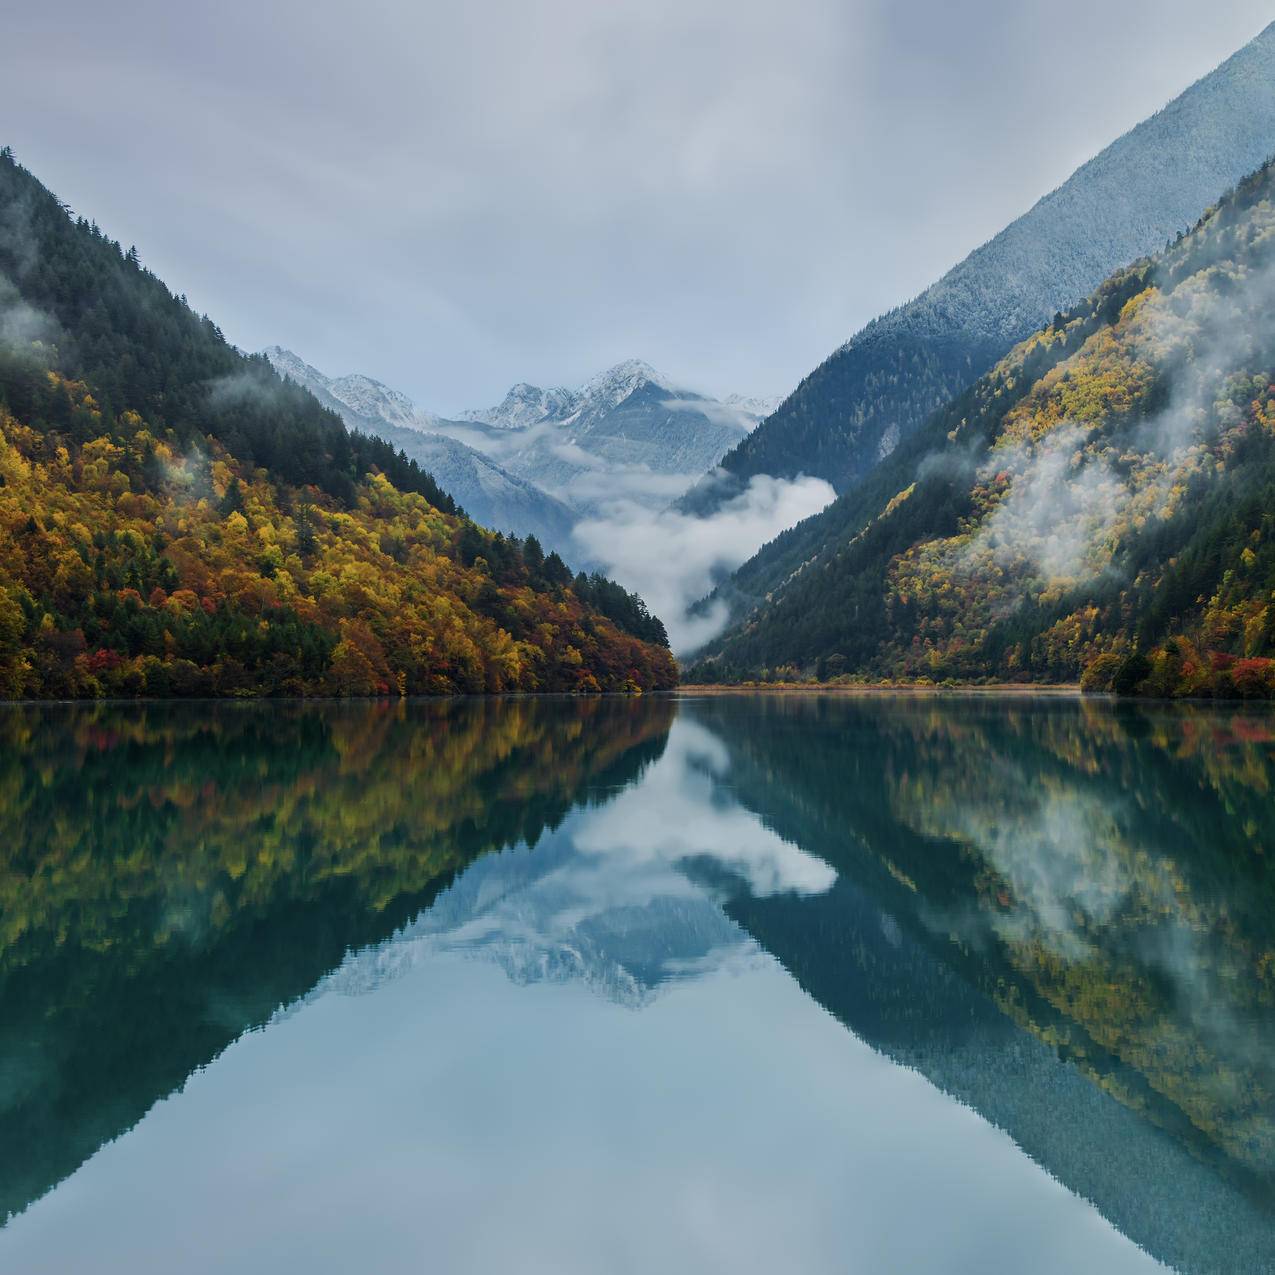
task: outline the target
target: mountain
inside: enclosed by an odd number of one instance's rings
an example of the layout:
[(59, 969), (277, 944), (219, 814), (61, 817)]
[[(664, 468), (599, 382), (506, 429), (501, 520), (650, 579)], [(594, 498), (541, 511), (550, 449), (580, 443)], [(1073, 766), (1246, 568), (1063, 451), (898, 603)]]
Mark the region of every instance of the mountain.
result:
[(879, 678), (1083, 680), (1088, 687), (1158, 695), (1275, 696), (1275, 285), (1275, 168), (1267, 164), (1225, 197), (1173, 246), (1112, 276), (1093, 295), (1020, 344), (974, 387), (946, 407), (817, 522), (818, 540), (801, 527), (779, 539), (740, 575), (763, 589), (756, 611), (707, 651), (696, 676), (842, 674)]
[(427, 471), (478, 523), (520, 536), (531, 534), (575, 565), (589, 566), (571, 532), (580, 518), (619, 498), (663, 509), (774, 407), (774, 402), (733, 395), (721, 401), (680, 387), (639, 359), (621, 362), (575, 390), (516, 384), (494, 408), (461, 412), (459, 419), (448, 419), (417, 407), (407, 396), (363, 375), (330, 378), (289, 351), (275, 345), (261, 352), (278, 372), (307, 390), (354, 429), (383, 438)]
[(383, 427), (380, 433), (434, 476), (439, 485), (456, 499), (477, 523), (520, 537), (536, 536), (547, 550), (556, 551), (574, 566), (588, 565), (571, 535), (578, 517), (570, 507), (531, 482), (507, 471), (481, 451), (440, 433), (427, 433)]
[(842, 493), (922, 424), (927, 416), (974, 381), (1014, 344), (1093, 290), (1113, 270), (1158, 249), (1198, 218), (1200, 211), (1275, 152), (1275, 23), (1227, 61), (1076, 171), (1067, 181), (914, 300), (873, 321), (804, 379), (773, 415), (722, 459), (721, 472), (702, 482), (683, 502), (688, 511), (709, 511), (762, 473), (791, 479), (801, 473), (824, 478)]
[(436, 430), (441, 418), (417, 407), (406, 395), (362, 374), (351, 374), (335, 378), (327, 376), (289, 350), (275, 344), (261, 351), (278, 373), (310, 391), (321, 403), (343, 416), (352, 427), (362, 429), (372, 425), (411, 429), (428, 432)]
[(418, 464), (481, 525), (521, 537), (532, 535), (575, 564), (580, 556), (570, 536), (577, 517), (564, 503), (503, 468), (483, 452), (441, 431), (457, 425), (419, 408), (407, 396), (363, 375), (330, 378), (291, 352), (276, 345), (261, 351), (278, 373), (311, 392), (320, 402), (341, 416), (349, 427), (384, 438)]
[(462, 413), (462, 419), (494, 426), (501, 429), (521, 430), (547, 421), (559, 421), (569, 415), (578, 401), (578, 394), (563, 387), (544, 389), (521, 382), (512, 387), (500, 404), (491, 409), (466, 411)]
[(658, 623), (638, 600), (606, 581), (573, 577), (558, 555), (481, 528), (463, 516), (427, 473), (385, 441), (354, 431), (304, 389), (280, 378), (265, 358), (245, 356), (94, 224), (71, 215), (6, 149), (0, 161), (0, 697), (98, 697), (104, 695), (342, 695), (646, 688), (671, 686), (676, 674)]
[(724, 405), (737, 410), (742, 413), (745, 419), (751, 419), (755, 425), (775, 412), (783, 400), (781, 396), (754, 396), (732, 393), (721, 400)]
[(543, 487), (581, 512), (591, 512), (617, 497), (660, 508), (682, 493), (704, 470), (712, 466), (754, 427), (758, 418), (752, 405), (720, 401), (681, 387), (639, 359), (619, 363), (575, 390), (515, 385), (496, 408), (463, 413), (467, 422), (492, 430), (474, 443), (512, 472)]

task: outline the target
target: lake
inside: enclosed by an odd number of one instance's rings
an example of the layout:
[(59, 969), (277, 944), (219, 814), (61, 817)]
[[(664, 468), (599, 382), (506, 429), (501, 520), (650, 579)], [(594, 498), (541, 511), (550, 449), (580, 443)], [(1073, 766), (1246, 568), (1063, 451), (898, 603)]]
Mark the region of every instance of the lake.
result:
[(1236, 708), (1130, 707), (1067, 699), (729, 696), (716, 698), (5, 707), (0, 712), (0, 1211), (0, 1270), (33, 1274), (244, 1272), (846, 1272), (881, 1273), (1272, 1272), (1275, 1253), (1275, 715)]

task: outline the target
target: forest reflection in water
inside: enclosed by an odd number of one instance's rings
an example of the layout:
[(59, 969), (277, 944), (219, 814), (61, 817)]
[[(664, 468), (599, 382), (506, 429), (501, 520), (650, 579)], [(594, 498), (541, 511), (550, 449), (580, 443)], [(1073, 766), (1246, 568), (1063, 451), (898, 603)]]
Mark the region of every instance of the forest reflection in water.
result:
[[(334, 991), (370, 993), (456, 955), (495, 962), (513, 984), (585, 985), (597, 1001), (645, 1011), (670, 991), (773, 960), (858, 1038), (983, 1116), (1147, 1253), (1184, 1271), (1275, 1270), (1275, 1030), (1275, 873), (1271, 869), (1275, 721), (1262, 714), (1041, 700), (727, 698), (700, 700), (520, 700), (361, 705), (169, 705), (15, 708), (0, 713), (0, 1139), (0, 1210), (17, 1216), (248, 1031), (279, 1026)], [(15, 1241), (33, 1209), (0, 1236)]]

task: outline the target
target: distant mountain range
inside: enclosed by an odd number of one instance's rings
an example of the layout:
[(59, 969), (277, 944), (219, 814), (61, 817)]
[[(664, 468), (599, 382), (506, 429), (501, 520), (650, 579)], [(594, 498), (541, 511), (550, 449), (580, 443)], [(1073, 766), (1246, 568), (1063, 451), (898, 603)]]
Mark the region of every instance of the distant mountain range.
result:
[(289, 350), (273, 345), (262, 352), (278, 372), (305, 388), (354, 428), (384, 438), (422, 466), (480, 524), (522, 536), (533, 534), (576, 566), (588, 566), (570, 535), (576, 521), (619, 500), (659, 509), (678, 497), (775, 407), (775, 401), (732, 395), (722, 401), (679, 386), (640, 360), (623, 361), (576, 389), (516, 384), (495, 407), (463, 412), (451, 420), (416, 406), (408, 396), (362, 374), (329, 377)]
[(704, 513), (742, 489), (754, 475), (822, 477), (843, 493), (920, 426), (929, 415), (978, 378), (1015, 343), (1088, 294), (1115, 269), (1156, 250), (1192, 224), (1213, 201), (1275, 152), (1275, 28), (1273, 24), (1227, 61), (1076, 171), (1067, 181), (915, 299), (870, 323), (814, 370), (760, 427), (743, 439), (722, 459), (721, 472), (700, 483), (682, 507)]
[(583, 512), (594, 512), (619, 498), (658, 508), (681, 495), (704, 469), (712, 467), (755, 426), (766, 405), (745, 404), (745, 400), (720, 401), (680, 386), (640, 360), (628, 360), (593, 378), (578, 390), (517, 385), (494, 409), (466, 414), (470, 421), (496, 427), (504, 433), (493, 451), (509, 468), (549, 490)]

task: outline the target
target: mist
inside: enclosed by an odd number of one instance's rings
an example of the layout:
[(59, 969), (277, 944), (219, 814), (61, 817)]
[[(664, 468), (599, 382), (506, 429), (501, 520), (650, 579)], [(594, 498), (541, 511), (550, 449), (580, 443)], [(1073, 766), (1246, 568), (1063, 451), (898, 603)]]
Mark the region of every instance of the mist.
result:
[[(1152, 278), (1124, 322), (1117, 351), (1094, 354), (1088, 344), (1062, 366), (1090, 376), (1110, 375), (1104, 364), (1117, 361), (1128, 384), (1142, 386), (1134, 399), (1156, 398), (1164, 406), (1140, 419), (1133, 408), (1108, 407), (1096, 421), (1065, 420), (1037, 438), (1019, 421), (1011, 423), (977, 469), (977, 483), (996, 500), (971, 538), (939, 550), (964, 575), (1025, 571), (1053, 584), (1080, 584), (1104, 574), (1124, 575), (1116, 553), (1123, 530), (1174, 516), (1179, 498), (1191, 478), (1209, 473), (1215, 461), (1210, 443), (1220, 432), (1239, 423), (1242, 409), (1229, 398), (1228, 382), (1265, 366), (1264, 347), (1275, 310), (1275, 264), (1254, 268), (1212, 265), (1163, 293)], [(1019, 603), (1017, 594), (997, 609), (1006, 613)], [(940, 467), (946, 458), (939, 454), (920, 469)], [(1225, 286), (1217, 285), (1217, 270), (1227, 269)], [(1100, 362), (1076, 369), (1090, 355)]]
[(55, 346), (61, 333), (59, 325), (48, 315), (24, 301), (8, 278), (0, 272), (0, 349), (17, 353), (28, 352), (35, 353), (39, 347)]
[(1090, 431), (1077, 423), (1068, 423), (1051, 431), (1036, 443), (1017, 443), (1007, 448), (996, 448), (980, 476), (983, 483), (1008, 483), (1008, 492), (985, 520), (975, 538), (960, 552), (960, 565), (965, 572), (1025, 565), (1050, 581), (1087, 579), (1099, 573), (1109, 560), (1111, 535), (1131, 499), (1131, 491), (1105, 455), (1091, 457), (1083, 451)]
[(704, 519), (666, 508), (655, 512), (631, 499), (616, 500), (597, 516), (584, 519), (572, 533), (585, 554), (625, 587), (640, 594), (668, 629), (671, 647), (677, 655), (687, 656), (719, 634), (729, 619), (727, 604), (720, 601), (703, 614), (691, 615), (690, 608), (771, 539), (798, 522), (822, 510), (836, 495), (827, 481), (803, 476), (791, 481), (763, 475), (754, 477), (746, 490)]

